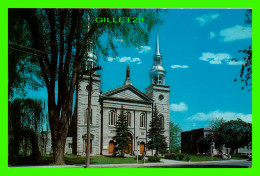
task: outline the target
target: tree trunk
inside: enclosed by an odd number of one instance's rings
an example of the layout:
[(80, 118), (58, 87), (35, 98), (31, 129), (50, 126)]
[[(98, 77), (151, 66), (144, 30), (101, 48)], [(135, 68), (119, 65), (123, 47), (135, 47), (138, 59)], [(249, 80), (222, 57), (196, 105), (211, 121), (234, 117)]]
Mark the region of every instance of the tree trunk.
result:
[(64, 155), (65, 151), (66, 135), (61, 135), (63, 136), (57, 137), (58, 138), (52, 140), (53, 142), (53, 155), (54, 163), (59, 165), (63, 165), (65, 164), (65, 160)]

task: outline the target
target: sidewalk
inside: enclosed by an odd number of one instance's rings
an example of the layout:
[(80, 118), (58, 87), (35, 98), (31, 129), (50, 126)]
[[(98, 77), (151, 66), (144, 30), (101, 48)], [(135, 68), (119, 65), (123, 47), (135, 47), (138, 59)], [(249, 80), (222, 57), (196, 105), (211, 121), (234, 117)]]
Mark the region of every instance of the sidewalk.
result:
[[(90, 168), (140, 168), (156, 166), (163, 166), (182, 165), (192, 165), (203, 164), (208, 163), (208, 164), (212, 163), (213, 164), (220, 163), (225, 164), (223, 163), (236, 162), (240, 162), (244, 160), (232, 160), (214, 161), (203, 161), (195, 162), (179, 161), (175, 160), (161, 159), (161, 162), (159, 163), (146, 163), (144, 164), (140, 162), (141, 163), (121, 164), (92, 164), (91, 163)], [(12, 168), (84, 168), (84, 165), (48, 165), (44, 166), (21, 166), (9, 167)]]

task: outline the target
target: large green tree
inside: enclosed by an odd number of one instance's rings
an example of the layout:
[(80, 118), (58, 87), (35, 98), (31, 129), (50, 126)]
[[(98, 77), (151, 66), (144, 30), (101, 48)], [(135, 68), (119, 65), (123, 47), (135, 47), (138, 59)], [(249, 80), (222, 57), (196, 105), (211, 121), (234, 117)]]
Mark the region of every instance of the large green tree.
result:
[(15, 156), (26, 155), (31, 155), (33, 159), (39, 159), (41, 155), (40, 150), (40, 144), (39, 137), (45, 122), (45, 117), (43, 111), (43, 105), (41, 100), (27, 99), (15, 99), (11, 102), (9, 102), (9, 108), (8, 106), (9, 111), (8, 126), (9, 148), (8, 152), (11, 157)]
[(178, 124), (176, 124), (172, 121), (170, 121), (170, 152), (175, 152), (175, 153), (179, 152), (179, 151), (181, 148), (181, 129)]
[(149, 137), (148, 145), (148, 149), (151, 149), (156, 151), (156, 154), (160, 153), (159, 152), (163, 154), (166, 153), (167, 153), (167, 147), (166, 138), (164, 135), (164, 131), (161, 126), (161, 120), (159, 114), (159, 113), (156, 106), (155, 107), (152, 116), (152, 120), (151, 120), (149, 125), (150, 127), (148, 131), (148, 139)]
[(37, 90), (39, 88), (43, 86), (41, 79), (34, 79), (40, 77), (40, 68), (34, 64), (37, 60), (35, 52), (30, 49), (30, 44), (28, 36), (30, 36), (30, 33), (28, 29), (24, 24), (24, 22), (20, 16), (20, 12), (16, 11), (11, 12), (13, 13), (9, 13), (9, 18), (8, 25), (9, 23), (8, 34), (9, 46), (8, 55), (9, 59), (8, 60), (8, 98), (10, 101), (18, 95), (22, 97), (27, 94), (26, 88)]
[(217, 120), (213, 123), (212, 123), (215, 128), (213, 128), (214, 132), (212, 136), (212, 140), (215, 141), (216, 144), (220, 149), (224, 144), (226, 148), (227, 147), (231, 148), (231, 152), (235, 152), (238, 148), (250, 145), (252, 141), (252, 124), (250, 123), (245, 122), (240, 119), (227, 121), (224, 121), (220, 119), (221, 120)]
[[(56, 164), (64, 164), (64, 155), (65, 145), (69, 124), (76, 110), (73, 110), (74, 99), (73, 98), (82, 67), (81, 66), (89, 56), (87, 51), (89, 51), (91, 47), (94, 48), (96, 56), (102, 55), (105, 57), (109, 55), (116, 57), (118, 54), (116, 50), (115, 39), (121, 39), (123, 46), (127, 47), (132, 46), (139, 47), (148, 43), (150, 31), (161, 22), (158, 15), (159, 10), (151, 9), (9, 9), (9, 16), (14, 20), (19, 21), (20, 30), (27, 31), (26, 39), (26, 45), (16, 40), (9, 41), (9, 48), (11, 47), (24, 53), (35, 56), (31, 66), (40, 69), (39, 79), (44, 83), (48, 93), (48, 107), (49, 121), (52, 139), (53, 151), (53, 159)], [(145, 20), (142, 22), (134, 23), (132, 19), (128, 22), (122, 23), (99, 23), (95, 22), (96, 17), (104, 18), (117, 19), (120, 17), (141, 17)]]
[(116, 124), (116, 134), (113, 138), (114, 142), (115, 140), (114, 146), (115, 144), (114, 152), (117, 153), (117, 151), (120, 151), (120, 155), (123, 156), (124, 156), (125, 151), (129, 151), (130, 149), (130, 145), (132, 141), (131, 140), (131, 134), (128, 128), (127, 118), (124, 112), (123, 106), (122, 105), (120, 112), (119, 116), (118, 116)]

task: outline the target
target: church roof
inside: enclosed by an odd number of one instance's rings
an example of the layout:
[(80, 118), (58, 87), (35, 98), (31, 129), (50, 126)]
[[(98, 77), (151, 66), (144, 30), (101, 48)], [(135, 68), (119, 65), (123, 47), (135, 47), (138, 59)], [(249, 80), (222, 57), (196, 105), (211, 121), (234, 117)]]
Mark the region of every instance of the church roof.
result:
[(120, 87), (116, 88), (104, 93), (101, 95), (103, 98), (107, 98), (121, 100), (130, 100), (149, 103), (151, 103), (154, 101), (151, 98), (146, 95), (141, 91), (132, 85), (131, 84), (127, 84)]

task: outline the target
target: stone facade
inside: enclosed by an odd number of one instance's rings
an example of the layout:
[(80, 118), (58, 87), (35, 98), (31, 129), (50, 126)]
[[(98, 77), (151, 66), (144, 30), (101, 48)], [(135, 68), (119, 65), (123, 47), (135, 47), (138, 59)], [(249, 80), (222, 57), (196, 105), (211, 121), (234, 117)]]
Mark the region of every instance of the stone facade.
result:
[[(152, 113), (155, 106), (157, 107), (160, 116), (162, 120), (161, 122), (165, 132), (167, 145), (169, 146), (169, 123), (170, 119), (169, 100), (170, 87), (165, 84), (165, 76), (166, 72), (162, 65), (162, 57), (159, 51), (159, 43), (158, 32), (157, 35), (157, 42), (155, 54), (153, 58), (154, 62), (149, 74), (150, 75), (151, 83), (146, 89), (145, 94), (132, 85), (130, 78), (130, 69), (128, 66), (126, 73), (126, 78), (123, 86), (114, 89), (104, 93), (101, 93), (100, 84), (100, 75), (94, 73), (92, 78), (93, 78), (91, 101), (91, 112), (90, 137), (90, 147), (91, 155), (112, 155), (113, 143), (112, 137), (115, 136), (116, 122), (117, 118), (120, 112), (122, 105), (128, 118), (128, 127), (130, 131), (132, 140), (131, 149), (127, 152), (130, 154), (142, 153), (142, 151), (146, 151), (147, 155), (153, 154), (153, 151), (149, 151), (146, 144), (149, 140), (147, 136), (150, 122), (152, 118)], [(86, 147), (86, 143), (88, 104), (88, 94), (89, 76), (86, 74), (81, 77), (79, 87), (77, 94), (78, 106), (77, 113), (76, 130), (77, 132), (75, 136), (67, 138), (65, 153), (73, 153), (79, 155), (85, 155)], [(97, 65), (98, 60), (96, 56), (90, 53), (91, 57), (87, 59), (91, 64), (93, 66)]]
[[(113, 141), (112, 139), (115, 134), (117, 116), (120, 112), (121, 107), (122, 105), (129, 119), (129, 128), (132, 138), (131, 148), (128, 154), (136, 154), (137, 150), (141, 152), (145, 150), (149, 156), (153, 152), (147, 150), (147, 145), (148, 139), (147, 134), (152, 116), (153, 109), (156, 105), (162, 120), (162, 125), (168, 146), (169, 146), (169, 123), (170, 119), (169, 102), (169, 94), (170, 90), (169, 86), (165, 85), (165, 76), (166, 72), (162, 65), (162, 57), (159, 51), (159, 43), (158, 32), (157, 35), (157, 40), (156, 51), (154, 57), (154, 63), (149, 73), (151, 81), (151, 85), (147, 87), (145, 94), (132, 85), (130, 78), (130, 70), (128, 66), (126, 73), (126, 79), (124, 85), (120, 87), (101, 94), (100, 91), (100, 75), (94, 74), (93, 79), (93, 90), (91, 102), (92, 114), (92, 122), (90, 126), (91, 140), (90, 145), (91, 155), (112, 155)], [(87, 126), (86, 124), (88, 101), (88, 94), (87, 87), (89, 83), (89, 77), (85, 75), (80, 83), (80, 88), (78, 92), (78, 108), (77, 131), (77, 155), (85, 155)], [(90, 59), (91, 62), (98, 60), (95, 56), (94, 59)], [(96, 65), (95, 61), (92, 65)]]

